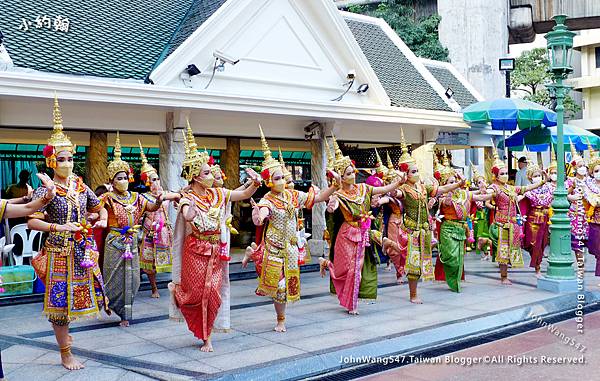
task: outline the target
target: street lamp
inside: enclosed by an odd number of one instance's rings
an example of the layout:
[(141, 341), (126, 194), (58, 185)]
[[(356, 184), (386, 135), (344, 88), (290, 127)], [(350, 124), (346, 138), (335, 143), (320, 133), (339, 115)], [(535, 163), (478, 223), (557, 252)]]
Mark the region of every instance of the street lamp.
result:
[(546, 34), (548, 58), (550, 66), (548, 71), (553, 75), (554, 83), (547, 85), (550, 91), (554, 93), (556, 98), (557, 130), (557, 160), (558, 172), (557, 181), (552, 208), (554, 213), (551, 219), (550, 234), (550, 254), (548, 260), (549, 264), (546, 275), (538, 280), (538, 288), (557, 292), (566, 291), (576, 291), (577, 287), (573, 265), (573, 254), (571, 248), (571, 227), (570, 220), (567, 214), (569, 207), (565, 185), (564, 140), (563, 130), (564, 112), (564, 99), (567, 93), (571, 88), (562, 83), (573, 70), (571, 63), (574, 32), (569, 31), (565, 25), (566, 15), (557, 15), (552, 18), (557, 22), (552, 30)]

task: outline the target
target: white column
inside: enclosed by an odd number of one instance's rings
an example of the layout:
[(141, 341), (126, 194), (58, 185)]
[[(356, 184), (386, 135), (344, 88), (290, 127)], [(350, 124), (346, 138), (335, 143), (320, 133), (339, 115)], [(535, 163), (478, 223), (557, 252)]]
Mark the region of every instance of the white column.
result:
[[(159, 169), (162, 187), (166, 190), (176, 192), (183, 188), (186, 184), (185, 180), (181, 178), (182, 164), (185, 158), (185, 150), (183, 133), (185, 126), (185, 120), (189, 113), (184, 111), (170, 112), (166, 113), (166, 132), (160, 134), (160, 138), (159, 145), (160, 149), (159, 164)], [(169, 219), (174, 225), (176, 216), (176, 211), (171, 205), (169, 208)]]
[[(319, 126), (311, 142), (311, 178), (312, 184), (318, 187), (322, 190), (327, 188), (326, 171), (327, 155), (325, 145), (323, 141), (327, 128), (323, 126)], [(312, 256), (320, 256), (324, 254), (324, 246), (323, 233), (326, 227), (325, 216), (326, 203), (319, 203), (314, 205), (312, 212), (312, 234), (311, 238), (308, 242), (310, 251)]]

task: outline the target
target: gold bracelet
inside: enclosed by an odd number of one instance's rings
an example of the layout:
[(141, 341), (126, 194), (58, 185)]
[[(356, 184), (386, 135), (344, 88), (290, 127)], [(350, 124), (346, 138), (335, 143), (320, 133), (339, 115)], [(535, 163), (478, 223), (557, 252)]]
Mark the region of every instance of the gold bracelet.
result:
[(46, 204), (50, 203), (53, 199), (55, 197), (49, 198), (47, 197), (47, 193), (42, 197), (45, 204)]
[(52, 232), (57, 232), (57, 224), (54, 223), (50, 224), (50, 226), (49, 231)]

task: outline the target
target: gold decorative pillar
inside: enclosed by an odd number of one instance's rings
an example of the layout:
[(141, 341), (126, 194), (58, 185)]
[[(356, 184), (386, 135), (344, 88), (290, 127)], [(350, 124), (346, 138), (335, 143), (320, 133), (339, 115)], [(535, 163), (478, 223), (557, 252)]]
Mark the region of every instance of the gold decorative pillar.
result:
[(84, 176), (86, 184), (93, 190), (108, 181), (108, 176), (107, 165), (108, 161), (107, 144), (107, 132), (90, 132), (90, 143), (86, 158), (86, 172)]

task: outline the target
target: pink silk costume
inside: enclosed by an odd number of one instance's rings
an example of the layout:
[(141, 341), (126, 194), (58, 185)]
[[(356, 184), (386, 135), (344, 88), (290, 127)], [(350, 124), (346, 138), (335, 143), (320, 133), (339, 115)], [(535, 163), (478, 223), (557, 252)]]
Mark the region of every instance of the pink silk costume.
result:
[(361, 280), (361, 272), (364, 260), (365, 248), (369, 244), (371, 219), (368, 217), (371, 206), (371, 199), (373, 187), (366, 184), (357, 184), (355, 189), (357, 189), (356, 194), (351, 194), (338, 190), (333, 194), (339, 199), (339, 207), (343, 216), (344, 220), (337, 234), (334, 247), (334, 259), (329, 265), (330, 276), (338, 298), (340, 305), (351, 311), (357, 309), (358, 303), (358, 297)]
[[(186, 321), (191, 332), (198, 338), (205, 341), (210, 336), (221, 302), (220, 290), (223, 277), (223, 268), (219, 254), (221, 220), (225, 214), (225, 208), (230, 199), (231, 191), (223, 188), (210, 188), (203, 197), (192, 191), (182, 193), (175, 231), (174, 260), (174, 274), (173, 279), (175, 286), (174, 290), (176, 303)], [(187, 222), (183, 219), (182, 210), (184, 205), (194, 205), (200, 210), (192, 222)], [(176, 263), (181, 266), (180, 279), (176, 279), (179, 275), (175, 273)]]
[(521, 249), (522, 236), (523, 234), (522, 226), (517, 223), (518, 207), (517, 195), (522, 193), (523, 187), (516, 187), (509, 185), (503, 185), (493, 184), (488, 187), (493, 191), (493, 199), (496, 205), (496, 209), (494, 221), (490, 227), (490, 236), (496, 248), (496, 261), (500, 264), (511, 264), (513, 268), (523, 267), (523, 259)]
[(555, 187), (550, 183), (546, 183), (540, 187), (524, 193), (527, 204), (527, 218), (525, 223), (523, 248), (530, 253), (531, 258), (530, 267), (538, 269), (542, 262), (544, 249), (549, 243), (549, 228), (550, 208), (553, 201), (553, 195)]

